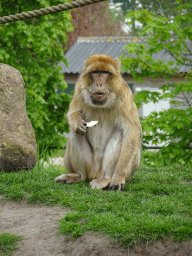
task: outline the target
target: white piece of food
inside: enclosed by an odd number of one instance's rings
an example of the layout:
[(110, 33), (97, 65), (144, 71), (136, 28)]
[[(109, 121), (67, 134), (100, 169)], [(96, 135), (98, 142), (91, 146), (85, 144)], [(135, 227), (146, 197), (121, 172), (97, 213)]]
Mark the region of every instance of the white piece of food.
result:
[(99, 121), (90, 121), (92, 122), (87, 122), (87, 127), (91, 127), (95, 126), (98, 122)]

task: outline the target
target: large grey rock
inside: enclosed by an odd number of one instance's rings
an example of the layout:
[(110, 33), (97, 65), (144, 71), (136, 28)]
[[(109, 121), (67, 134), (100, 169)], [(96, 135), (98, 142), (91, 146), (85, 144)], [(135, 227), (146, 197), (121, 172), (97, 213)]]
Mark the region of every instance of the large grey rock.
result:
[(30, 169), (34, 167), (36, 163), (37, 159), (37, 150), (36, 141), (32, 125), (27, 115), (26, 110), (25, 90), (25, 86), (24, 81), (19, 71), (12, 67), (4, 64), (0, 64), (0, 170), (8, 171), (23, 170)]

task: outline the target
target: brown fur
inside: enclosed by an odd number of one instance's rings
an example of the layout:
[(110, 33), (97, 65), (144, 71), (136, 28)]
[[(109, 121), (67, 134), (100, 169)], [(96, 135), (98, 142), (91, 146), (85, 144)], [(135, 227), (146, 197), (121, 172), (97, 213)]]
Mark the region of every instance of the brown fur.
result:
[[(63, 174), (55, 179), (56, 182), (60, 182), (73, 183), (82, 180), (89, 180), (91, 188), (103, 189), (107, 187), (110, 189), (116, 189), (123, 190), (125, 182), (130, 180), (133, 172), (139, 167), (141, 156), (141, 147), (142, 131), (138, 116), (137, 110), (131, 90), (121, 76), (120, 71), (120, 64), (118, 59), (114, 59), (106, 55), (91, 55), (85, 62), (84, 67), (75, 87), (74, 97), (70, 104), (69, 110), (67, 116), (71, 131), (64, 159), (66, 169), (70, 172), (67, 175)], [(87, 128), (86, 122), (98, 120), (98, 124), (94, 127)]]

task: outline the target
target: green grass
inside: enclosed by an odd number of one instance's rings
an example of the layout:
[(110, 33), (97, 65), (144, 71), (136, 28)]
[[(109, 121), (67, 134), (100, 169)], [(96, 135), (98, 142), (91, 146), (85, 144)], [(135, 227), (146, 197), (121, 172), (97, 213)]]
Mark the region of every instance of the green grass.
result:
[(12, 255), (11, 251), (14, 250), (18, 249), (17, 245), (16, 247), (17, 242), (22, 240), (22, 236), (18, 236), (10, 233), (0, 233), (0, 256), (3, 256), (8, 255), (8, 256)]
[[(142, 241), (149, 242), (155, 241), (159, 238), (170, 238), (176, 241), (183, 241), (192, 238), (192, 186), (190, 182), (192, 181), (192, 169), (187, 167), (179, 166), (161, 167), (157, 163), (152, 166), (147, 166), (143, 164), (139, 170), (135, 172), (130, 182), (126, 184), (124, 192), (114, 191), (90, 190), (88, 182), (82, 182), (78, 184), (66, 184), (54, 183), (54, 178), (63, 173), (64, 173), (63, 167), (59, 166), (43, 168), (42, 165), (36, 167), (31, 171), (23, 171), (7, 173), (2, 172), (0, 179), (0, 193), (5, 195), (8, 200), (12, 200), (19, 201), (24, 198), (30, 203), (50, 205), (51, 206), (58, 205), (70, 208), (70, 213), (60, 221), (60, 232), (64, 234), (69, 234), (76, 238), (81, 235), (86, 231), (90, 230), (107, 234), (116, 239), (119, 243), (127, 246), (131, 246)], [(148, 155), (144, 154), (143, 162)]]

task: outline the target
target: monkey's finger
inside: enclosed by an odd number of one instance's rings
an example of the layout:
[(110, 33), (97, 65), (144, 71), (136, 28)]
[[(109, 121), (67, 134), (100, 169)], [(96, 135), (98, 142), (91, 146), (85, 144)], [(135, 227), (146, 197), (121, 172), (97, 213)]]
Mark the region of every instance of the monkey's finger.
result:
[(114, 190), (112, 191), (116, 190), (117, 186), (115, 185), (112, 186), (111, 187), (110, 185), (109, 190)]
[(87, 127), (80, 127), (80, 130), (85, 133), (86, 133), (87, 129)]
[(118, 186), (118, 190), (121, 191), (125, 190), (124, 189), (125, 184), (119, 184)]
[(112, 190), (112, 186), (109, 186), (108, 191)]
[(86, 134), (87, 129), (83, 128), (84, 127), (79, 127), (78, 131), (76, 132), (82, 135)]
[(83, 121), (82, 125), (83, 124), (84, 127), (85, 125), (87, 128), (87, 122)]
[(125, 184), (121, 183), (123, 184), (119, 184), (110, 186), (108, 190), (113, 190), (113, 191), (117, 189), (120, 191), (123, 191), (124, 189)]
[(87, 134), (86, 133), (85, 131), (80, 131), (79, 129), (78, 134), (83, 135)]

